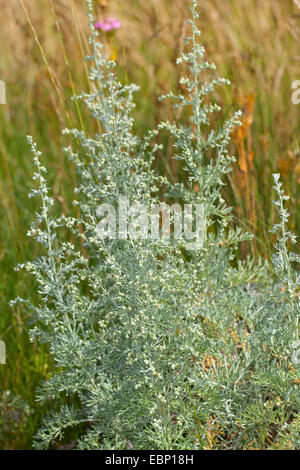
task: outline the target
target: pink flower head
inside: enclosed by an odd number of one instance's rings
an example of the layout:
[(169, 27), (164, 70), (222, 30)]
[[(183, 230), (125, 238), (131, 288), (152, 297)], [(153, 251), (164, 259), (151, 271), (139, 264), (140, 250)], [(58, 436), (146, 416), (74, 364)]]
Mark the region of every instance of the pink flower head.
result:
[(121, 23), (119, 20), (112, 18), (107, 18), (102, 22), (96, 22), (95, 24), (95, 28), (107, 32), (111, 31), (115, 29), (119, 29), (121, 27)]

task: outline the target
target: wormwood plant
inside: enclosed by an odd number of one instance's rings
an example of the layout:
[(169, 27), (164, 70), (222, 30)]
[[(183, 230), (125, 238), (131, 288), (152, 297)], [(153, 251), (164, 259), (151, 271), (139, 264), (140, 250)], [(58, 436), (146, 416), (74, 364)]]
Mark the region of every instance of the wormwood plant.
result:
[[(80, 214), (79, 218), (53, 216), (53, 201), (46, 184), (40, 153), (32, 139), (28, 138), (34, 158), (36, 186), (31, 195), (41, 198), (41, 207), (28, 233), (41, 245), (42, 256), (21, 266), (34, 275), (40, 299), (38, 306), (19, 298), (33, 311), (31, 336), (48, 345), (56, 367), (41, 386), (36, 399), (51, 408), (35, 438), (34, 447), (43, 449), (72, 441), (77, 449), (163, 449), (297, 447), (299, 424), (298, 366), (292, 345), (297, 341), (299, 310), (297, 291), (299, 279), (291, 266), (297, 257), (288, 253), (287, 244), (292, 235), (287, 231), (284, 198), (276, 176), (281, 222), (274, 230), (281, 232), (274, 261), (275, 275), (265, 263), (235, 260), (238, 243), (250, 237), (233, 227), (229, 210), (221, 196), (222, 178), (230, 169), (232, 159), (227, 150), (231, 130), (240, 123), (238, 112), (220, 128), (212, 129), (210, 115), (219, 111), (218, 105), (209, 100), (217, 86), (227, 84), (227, 80), (214, 77), (214, 65), (204, 61), (205, 50), (198, 44), (196, 1), (193, 1), (190, 35), (186, 39), (188, 50), (177, 61), (186, 65), (187, 75), (180, 80), (187, 93), (165, 96), (177, 100), (176, 107), (186, 108), (191, 115), (188, 127), (175, 122), (165, 122), (141, 139), (134, 135), (132, 116), (134, 85), (124, 86), (117, 81), (114, 62), (108, 60), (93, 25), (91, 1), (88, 2), (92, 50), (90, 76), (95, 91), (75, 97), (84, 101), (94, 119), (99, 122), (99, 134), (89, 136), (76, 129), (64, 131), (74, 137), (74, 150), (70, 147), (64, 149), (77, 168), (80, 179), (75, 202)], [(97, 208), (103, 203), (117, 206), (120, 196), (126, 196), (130, 204), (152, 204), (158, 202), (158, 193), (167, 187), (165, 196), (182, 203), (203, 204), (208, 233), (202, 249), (188, 250), (181, 239), (145, 239), (138, 237), (100, 238), (98, 230)], [(157, 146), (152, 142), (160, 130), (169, 132), (173, 138), (175, 152), (174, 157), (183, 161), (188, 184), (171, 184), (153, 171), (152, 164)]]

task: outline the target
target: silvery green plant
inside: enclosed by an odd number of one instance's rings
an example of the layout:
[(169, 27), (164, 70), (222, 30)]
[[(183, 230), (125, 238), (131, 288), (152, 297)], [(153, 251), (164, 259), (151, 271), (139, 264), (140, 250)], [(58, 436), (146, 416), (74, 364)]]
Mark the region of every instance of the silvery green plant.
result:
[(296, 237), (288, 228), (288, 223), (289, 213), (284, 206), (284, 201), (289, 200), (289, 196), (285, 195), (280, 180), (280, 174), (274, 174), (274, 189), (278, 197), (278, 198), (274, 203), (279, 209), (280, 219), (280, 223), (274, 225), (272, 232), (277, 234), (277, 241), (275, 245), (276, 252), (273, 256), (273, 265), (279, 281), (282, 283), (282, 287), (286, 294), (285, 309), (285, 314), (292, 325), (293, 325), (295, 342), (299, 342), (299, 322), (300, 304), (298, 295), (298, 290), (300, 287), (300, 275), (293, 269), (293, 265), (300, 262), (300, 256), (289, 250), (288, 244), (296, 244)]
[[(210, 114), (219, 111), (218, 105), (207, 101), (217, 86), (226, 84), (226, 80), (212, 77), (215, 67), (204, 60), (205, 49), (198, 45), (197, 2), (193, 1), (190, 35), (185, 41), (190, 50), (177, 60), (187, 66), (187, 76), (181, 79), (187, 94), (168, 94), (191, 113), (189, 124), (165, 122), (141, 139), (134, 135), (132, 117), (134, 85), (124, 86), (117, 81), (114, 62), (108, 60), (93, 25), (92, 2), (88, 1), (92, 48), (90, 76), (95, 91), (75, 97), (84, 101), (92, 117), (99, 122), (99, 133), (91, 137), (76, 129), (64, 131), (74, 137), (74, 146), (64, 149), (76, 166), (80, 179), (75, 202), (80, 214), (77, 218), (53, 215), (53, 200), (47, 187), (41, 155), (31, 137), (28, 138), (36, 170), (34, 176), (38, 184), (30, 195), (40, 197), (41, 207), (28, 233), (41, 245), (41, 256), (21, 266), (34, 275), (40, 300), (37, 306), (28, 300), (16, 299), (26, 303), (33, 313), (32, 338), (48, 345), (55, 367), (50, 377), (42, 384), (37, 397), (40, 404), (51, 408), (35, 437), (34, 446), (38, 449), (46, 449), (71, 440), (78, 449), (167, 449), (246, 448), (254, 444), (263, 447), (271, 441), (271, 428), (281, 436), (287, 423), (293, 423), (293, 436), (299, 401), (296, 387), (297, 365), (292, 365), (290, 341), (297, 339), (298, 321), (294, 284), (285, 243), (290, 234), (284, 230), (278, 244), (274, 271), (282, 277), (282, 281), (272, 280), (270, 267), (261, 261), (237, 261), (235, 256), (238, 243), (250, 237), (233, 227), (230, 212), (222, 197), (223, 178), (228, 172), (233, 159), (227, 149), (232, 129), (239, 124), (239, 113), (219, 128), (211, 129)], [(159, 202), (158, 195), (164, 187), (168, 188), (166, 196), (183, 203), (203, 205), (207, 223), (207, 237), (201, 250), (189, 250), (177, 239), (99, 238), (97, 212), (100, 203), (117, 205), (120, 196), (126, 196), (130, 204), (150, 204)], [(157, 147), (153, 142), (159, 130), (168, 131), (174, 139), (175, 158), (183, 160), (187, 178), (187, 184), (171, 184), (154, 172), (152, 164)], [(287, 285), (288, 299), (277, 292), (281, 281)], [(280, 206), (281, 216), (285, 216), (284, 209)]]

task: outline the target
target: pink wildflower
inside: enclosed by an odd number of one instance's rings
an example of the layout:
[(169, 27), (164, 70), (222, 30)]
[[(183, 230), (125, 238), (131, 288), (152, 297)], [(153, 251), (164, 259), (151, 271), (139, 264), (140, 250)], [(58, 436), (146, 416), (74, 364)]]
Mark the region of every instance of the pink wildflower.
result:
[(107, 32), (111, 31), (115, 29), (119, 29), (121, 27), (121, 23), (119, 20), (112, 18), (106, 18), (103, 22), (99, 22), (101, 21), (95, 23), (95, 28)]

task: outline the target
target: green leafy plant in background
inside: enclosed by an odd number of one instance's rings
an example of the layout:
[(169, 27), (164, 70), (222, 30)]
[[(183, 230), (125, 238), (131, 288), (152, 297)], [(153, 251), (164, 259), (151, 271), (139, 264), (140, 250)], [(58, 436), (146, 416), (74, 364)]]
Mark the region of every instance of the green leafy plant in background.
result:
[[(94, 85), (93, 92), (76, 97), (84, 100), (92, 116), (99, 124), (99, 133), (92, 136), (75, 129), (64, 131), (74, 137), (76, 150), (68, 147), (64, 150), (77, 167), (79, 178), (76, 203), (80, 214), (77, 218), (52, 215), (53, 202), (46, 184), (40, 153), (30, 136), (29, 141), (34, 158), (38, 186), (30, 195), (41, 197), (42, 205), (29, 232), (44, 249), (41, 257), (20, 265), (35, 276), (40, 302), (37, 306), (28, 300), (16, 299), (33, 310), (31, 336), (48, 345), (56, 367), (50, 377), (42, 384), (37, 397), (41, 404), (51, 408), (35, 438), (34, 447), (42, 449), (70, 443), (79, 449), (162, 449), (263, 448), (280, 446), (287, 429), (294, 449), (299, 446), (296, 435), (299, 418), (299, 365), (293, 359), (293, 345), (298, 338), (298, 278), (292, 266), (297, 257), (288, 253), (287, 245), (292, 236), (285, 228), (287, 214), (283, 206), (284, 197), (276, 179), (281, 221), (274, 231), (281, 231), (274, 260), (275, 273), (265, 262), (238, 261), (236, 255), (238, 244), (250, 236), (233, 227), (230, 211), (221, 196), (224, 175), (228, 173), (233, 160), (227, 150), (231, 132), (239, 123), (239, 112), (219, 129), (212, 129), (209, 116), (220, 108), (209, 100), (216, 87), (228, 81), (214, 77), (214, 65), (204, 61), (204, 49), (198, 45), (197, 2), (193, 1), (190, 35), (185, 39), (189, 50), (177, 60), (187, 66), (187, 76), (180, 79), (186, 94), (167, 94), (191, 114), (189, 126), (165, 121), (140, 140), (134, 135), (131, 115), (135, 85), (124, 86), (116, 80), (113, 62), (106, 59), (104, 46), (97, 42), (97, 33), (93, 27), (92, 2), (88, 1), (92, 48), (90, 78)], [(201, 250), (188, 250), (180, 240), (103, 239), (98, 236), (97, 207), (102, 203), (117, 205), (120, 196), (126, 196), (130, 204), (151, 204), (159, 202), (158, 194), (165, 189), (165, 197), (183, 203), (204, 205), (208, 235)], [(173, 138), (176, 159), (182, 160), (187, 177), (186, 184), (171, 184), (152, 170), (152, 163), (157, 146), (151, 143), (159, 130), (170, 132)]]
[(21, 434), (25, 430), (28, 423), (28, 419), (33, 410), (30, 407), (19, 395), (13, 395), (8, 389), (1, 394), (0, 399), (0, 438), (1, 440), (10, 435), (14, 433)]

